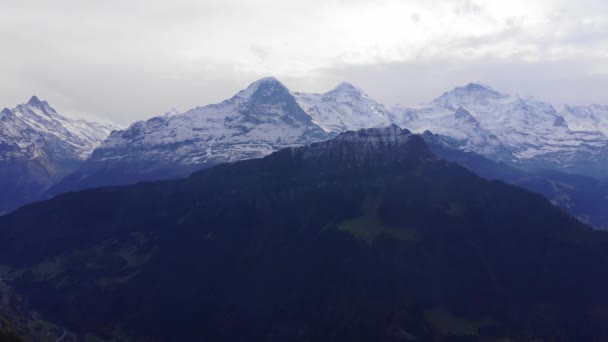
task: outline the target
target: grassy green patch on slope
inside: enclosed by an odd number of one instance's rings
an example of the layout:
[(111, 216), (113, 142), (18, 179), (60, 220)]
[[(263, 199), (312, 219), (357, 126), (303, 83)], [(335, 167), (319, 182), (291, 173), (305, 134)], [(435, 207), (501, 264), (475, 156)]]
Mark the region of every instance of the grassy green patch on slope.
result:
[(414, 238), (414, 234), (413, 230), (401, 228), (395, 228), (384, 226), (378, 218), (364, 216), (356, 219), (346, 221), (337, 226), (337, 229), (350, 233), (356, 238), (370, 243), (380, 239), (386, 239), (411, 240)]
[(481, 337), (481, 341), (511, 341), (505, 337), (494, 337), (492, 338), (480, 336), (480, 329), (496, 325), (495, 321), (489, 318), (484, 318), (475, 320), (467, 319), (453, 315), (451, 312), (444, 308), (435, 308), (424, 313), (425, 319), (443, 335), (450, 335), (454, 336), (465, 335)]

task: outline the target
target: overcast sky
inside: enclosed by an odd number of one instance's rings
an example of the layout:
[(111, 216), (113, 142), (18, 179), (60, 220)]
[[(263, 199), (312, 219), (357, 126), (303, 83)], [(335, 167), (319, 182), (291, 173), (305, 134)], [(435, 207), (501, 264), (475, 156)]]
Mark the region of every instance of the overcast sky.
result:
[(275, 76), (294, 91), (323, 92), (343, 81), (354, 83), (376, 99), (388, 105), (399, 103), (409, 105), (425, 102), (456, 86), (476, 81), (491, 85), (497, 90), (531, 96), (550, 102), (579, 104), (608, 103), (608, 1), (602, 0), (414, 0), (216, 0), (115, 0), (93, 1), (71, 0), (0, 0), (0, 107), (13, 107), (35, 94), (61, 111), (77, 116), (95, 116), (123, 124), (161, 114), (175, 107), (179, 110), (221, 101), (261, 77)]

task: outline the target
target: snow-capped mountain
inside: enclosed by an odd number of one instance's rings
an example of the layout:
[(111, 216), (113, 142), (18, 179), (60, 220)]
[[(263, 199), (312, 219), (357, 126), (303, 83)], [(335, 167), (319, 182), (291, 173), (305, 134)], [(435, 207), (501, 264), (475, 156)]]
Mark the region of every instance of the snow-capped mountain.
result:
[(340, 132), (389, 123), (390, 119), (386, 109), (363, 93), (360, 89), (345, 83), (324, 94), (293, 93), (275, 78), (264, 78), (254, 83), (231, 98), (221, 103), (195, 108), (183, 113), (172, 113), (135, 123), (125, 130), (113, 132), (103, 144), (94, 151), (90, 160), (79, 170), (68, 177), (56, 188), (55, 192), (105, 185), (125, 184), (140, 181), (184, 176), (195, 170), (221, 163), (261, 157), (286, 147), (299, 146), (328, 139)]
[[(275, 78), (265, 78), (254, 83), (231, 98), (220, 103), (196, 108), (180, 113), (174, 110), (146, 121), (136, 122), (125, 130), (113, 132), (92, 154), (91, 159), (50, 189), (51, 194), (93, 187), (134, 183), (141, 181), (184, 177), (195, 171), (221, 163), (261, 157), (283, 148), (300, 146), (329, 139), (343, 132), (381, 126), (396, 132), (396, 125), (433, 138), (431, 146), (440, 146), (446, 152), (444, 157), (463, 157), (457, 161), (479, 166), (474, 171), (480, 174), (522, 184), (532, 176), (515, 168), (527, 170), (551, 169), (603, 178), (608, 172), (608, 139), (601, 129), (605, 118), (602, 107), (557, 107), (527, 97), (513, 96), (499, 92), (486, 85), (472, 83), (445, 93), (434, 101), (417, 107), (399, 107), (389, 110), (369, 97), (360, 89), (345, 82), (323, 95), (292, 92)], [(553, 199), (566, 198), (552, 189), (564, 185), (535, 175), (533, 186), (551, 184), (548, 191), (538, 191)], [(376, 147), (395, 137), (366, 138), (362, 151), (373, 151)], [(580, 217), (590, 212), (583, 196), (577, 200), (574, 212)], [(597, 226), (605, 226), (596, 214), (591, 221)], [(359, 136), (346, 134), (335, 141)]]
[(137, 122), (124, 131), (115, 132), (94, 152), (93, 159), (98, 160), (117, 158), (146, 158), (174, 164), (192, 164), (225, 162), (260, 157), (287, 146), (299, 145), (327, 138), (327, 133), (314, 124), (310, 116), (303, 111), (287, 88), (275, 79), (263, 79), (256, 82), (230, 99), (218, 104), (195, 108), (184, 113), (156, 117), (144, 122)]
[(413, 108), (399, 107), (389, 110), (352, 85), (343, 83), (325, 94), (310, 94), (291, 91), (275, 78), (264, 78), (254, 83), (231, 98), (220, 103), (197, 108), (181, 113), (175, 111), (133, 124), (125, 130), (113, 132), (84, 165), (53, 188), (53, 193), (99, 186), (134, 183), (139, 181), (183, 177), (196, 170), (220, 163), (260, 157), (285, 147), (298, 146), (328, 139), (343, 131), (395, 124), (421, 134), (427, 130), (451, 140), (450, 144), (466, 151), (476, 152), (494, 160), (525, 168), (552, 168), (596, 176), (604, 174), (608, 171), (608, 139), (600, 130), (584, 130), (569, 124), (565, 116), (550, 105), (531, 98), (503, 94), (488, 86), (472, 83), (445, 93), (430, 103)]
[(47, 188), (75, 169), (89, 157), (92, 152), (108, 135), (117, 126), (67, 118), (57, 113), (48, 103), (33, 96), (27, 103), (19, 105), (13, 109), (4, 108), (0, 113), (0, 188), (3, 192), (0, 196), (0, 212), (5, 212), (14, 208), (19, 205), (35, 199)]
[(597, 105), (583, 106), (575, 106), (561, 105), (556, 108), (565, 119), (568, 126), (569, 127), (574, 130), (587, 131), (597, 131), (601, 132), (608, 137), (608, 105), (604, 106)]
[(402, 127), (407, 127), (417, 132), (431, 131), (437, 134), (448, 136), (454, 139), (454, 144), (465, 150), (474, 150), (480, 153), (491, 154), (496, 154), (505, 150), (500, 140), (493, 134), (481, 127), (479, 121), (468, 111), (462, 107), (458, 107), (455, 111), (448, 110), (437, 113), (434, 108), (408, 108), (398, 107), (391, 113), (393, 121)]
[(298, 92), (294, 94), (299, 105), (312, 117), (314, 122), (327, 132), (337, 133), (351, 130), (355, 130), (390, 124), (390, 113), (385, 107), (369, 97), (360, 89), (348, 83), (342, 83), (329, 92), (322, 94), (310, 94)]
[(476, 152), (496, 160), (507, 162), (526, 168), (559, 168), (588, 175), (600, 176), (608, 170), (608, 137), (599, 130), (583, 130), (576, 124), (569, 124), (568, 120), (550, 104), (544, 103), (529, 97), (514, 96), (501, 93), (488, 86), (472, 83), (462, 87), (458, 87), (427, 104), (412, 108), (396, 107), (392, 114), (392, 120), (397, 124), (417, 132), (428, 131), (453, 138), (462, 149)]

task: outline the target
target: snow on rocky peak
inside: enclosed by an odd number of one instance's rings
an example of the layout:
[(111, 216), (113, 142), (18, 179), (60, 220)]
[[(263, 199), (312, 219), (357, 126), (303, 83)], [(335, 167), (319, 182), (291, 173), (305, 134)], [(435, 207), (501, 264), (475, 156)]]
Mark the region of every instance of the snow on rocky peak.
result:
[(220, 103), (192, 109), (183, 113), (153, 118), (147, 121), (138, 122), (123, 131), (113, 133), (107, 141), (94, 152), (92, 160), (133, 159), (155, 160), (164, 165), (212, 164), (260, 157), (285, 147), (302, 145), (326, 139), (342, 131), (367, 127), (389, 122), (386, 110), (356, 87), (345, 83), (324, 94), (293, 93), (278, 80), (272, 77), (258, 80), (226, 101)]
[(282, 84), (279, 80), (273, 77), (267, 77), (256, 81), (251, 84), (245, 89), (237, 93), (235, 97), (243, 99), (248, 99), (252, 97), (256, 96), (261, 98), (271, 96), (274, 94), (281, 94), (290, 93), (286, 86)]
[(96, 186), (126, 184), (144, 180), (152, 180), (183, 177), (199, 169), (221, 163), (261, 157), (283, 148), (306, 145), (328, 139), (343, 131), (388, 124), (390, 120), (386, 109), (357, 88), (345, 83), (324, 94), (293, 93), (281, 82), (272, 77), (258, 80), (239, 92), (231, 98), (220, 103), (195, 108), (182, 113), (175, 112), (135, 123), (123, 131), (113, 132), (104, 143), (94, 151), (91, 158), (78, 170), (66, 178), (53, 189), (56, 193)]
[(392, 115), (393, 122), (402, 127), (405, 127), (419, 133), (430, 131), (436, 134), (448, 136), (456, 140), (458, 147), (464, 150), (471, 151), (487, 155), (492, 154), (502, 154), (505, 149), (501, 142), (495, 135), (481, 127), (479, 121), (466, 109), (458, 103), (444, 101), (447, 93), (443, 95), (442, 105), (436, 105), (437, 102), (433, 102), (429, 105), (414, 108), (398, 107), (394, 108)]
[(599, 131), (608, 137), (608, 105), (604, 106), (597, 105), (583, 106), (575, 106), (561, 105), (557, 107), (559, 112), (565, 119), (565, 122), (569, 128), (579, 131)]
[[(328, 139), (342, 132), (372, 127), (384, 127), (394, 124), (418, 133), (428, 131), (450, 138), (458, 148), (479, 153), (499, 161), (514, 162), (539, 158), (563, 165), (576, 163), (578, 157), (592, 160), (606, 149), (606, 137), (599, 132), (586, 132), (572, 129), (565, 118), (550, 105), (531, 98), (508, 95), (480, 83), (473, 83), (453, 89), (427, 104), (412, 108), (400, 107), (389, 110), (372, 99), (359, 88), (344, 82), (328, 92), (320, 94), (292, 92), (276, 78), (263, 78), (253, 83), (229, 99), (220, 103), (195, 108), (182, 113), (173, 112), (135, 123), (125, 130), (113, 132), (107, 140), (94, 151), (91, 158), (80, 174), (72, 178), (78, 180), (97, 174), (96, 186), (105, 185), (104, 173), (95, 170), (113, 170), (111, 184), (122, 184), (144, 179), (156, 179), (184, 176), (197, 169), (225, 162), (261, 157), (283, 148), (303, 145)], [(119, 179), (126, 171), (130, 174), (129, 179)]]
[(0, 110), (0, 119), (1, 119), (6, 116), (12, 115), (12, 111), (11, 110), (7, 108), (3, 108), (1, 112)]
[[(50, 106), (48, 102), (44, 100), (40, 100), (36, 95), (33, 95), (28, 101), (26, 104), (21, 104), (21, 106), (26, 106), (32, 109), (38, 109), (42, 113), (52, 117), (57, 117), (61, 115), (57, 114), (56, 110)], [(61, 117), (64, 118), (65, 120), (65, 117)]]
[(314, 120), (317, 124), (327, 132), (332, 133), (337, 133), (349, 130), (356, 130), (381, 125), (387, 125), (391, 123), (389, 112), (385, 107), (372, 99), (359, 88), (349, 83), (342, 83), (330, 91), (322, 94), (294, 93), (299, 104)]
[(304, 112), (288, 89), (280, 82), (273, 78), (265, 78), (255, 82), (229, 99), (220, 103), (192, 109), (183, 113), (156, 117), (146, 121), (137, 122), (125, 130), (113, 133), (93, 154), (93, 161), (117, 159), (156, 161), (159, 166), (176, 165), (186, 165), (227, 162), (264, 156), (278, 149), (325, 139), (328, 135), (314, 123), (308, 114)]
[[(596, 153), (606, 146), (607, 137), (598, 132), (585, 132), (570, 128), (566, 120), (552, 105), (527, 97), (512, 96), (498, 92), (488, 86), (472, 83), (462, 87), (458, 87), (427, 104), (413, 108), (396, 108), (393, 116), (395, 121), (403, 127), (407, 127), (417, 132), (427, 130), (463, 141), (463, 145), (475, 152), (490, 156), (498, 152), (497, 148), (511, 150), (511, 158), (524, 159), (560, 154), (572, 155), (583, 149), (590, 153)], [(476, 122), (472, 121), (462, 110), (470, 114)]]
[(42, 101), (34, 95), (27, 103), (19, 105), (13, 109), (4, 108), (0, 122), (0, 142), (5, 146), (0, 153), (1, 160), (8, 160), (14, 157), (20, 157), (32, 159), (43, 153), (47, 155), (52, 159), (65, 160), (75, 159), (82, 160), (86, 159), (90, 154), (109, 134), (112, 130), (119, 128), (110, 124), (102, 124), (81, 120), (70, 119), (57, 113), (46, 101)]
[(0, 214), (11, 211), (21, 205), (46, 198), (45, 191), (82, 164), (89, 156), (94, 148), (100, 144), (116, 126), (108, 124), (100, 124), (83, 120), (74, 120), (58, 114), (47, 102), (33, 96), (27, 103), (18, 105), (13, 109), (4, 108), (0, 114), (0, 190)]
[[(27, 104), (33, 107), (39, 108), (41, 109), (45, 107), (45, 103), (44, 105), (38, 98), (39, 97), (35, 95), (31, 97), (29, 101), (27, 101)], [(46, 106), (48, 106), (48, 103), (46, 103)]]
[(493, 101), (495, 101), (508, 98), (509, 96), (496, 91), (489, 86), (478, 83), (470, 83), (465, 86), (456, 88), (444, 94), (431, 102), (434, 106), (443, 108), (450, 111), (455, 111), (460, 107), (464, 107), (468, 109), (472, 106), (487, 106)]

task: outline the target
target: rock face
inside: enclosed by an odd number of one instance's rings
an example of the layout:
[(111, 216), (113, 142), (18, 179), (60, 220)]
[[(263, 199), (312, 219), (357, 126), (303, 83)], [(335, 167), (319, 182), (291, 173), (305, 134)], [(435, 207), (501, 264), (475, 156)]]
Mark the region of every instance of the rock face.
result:
[(512, 96), (498, 92), (488, 86), (472, 83), (448, 92), (431, 102), (415, 108), (396, 108), (392, 114), (392, 121), (399, 125), (420, 133), (426, 130), (452, 138), (464, 151), (474, 151), (497, 161), (505, 162), (517, 167), (535, 170), (548, 168), (597, 177), (605, 179), (608, 172), (608, 137), (606, 133), (607, 113), (603, 107), (575, 108), (565, 106), (559, 111), (549, 104), (527, 97)]
[(32, 204), (0, 218), (0, 274), (32, 306), (32, 310), (78, 334), (93, 333), (108, 340), (319, 341), (403, 341), (504, 340), (603, 341), (607, 339), (608, 234), (589, 229), (540, 196), (502, 182), (484, 180), (459, 165), (434, 156), (421, 136), (393, 126), (344, 133), (331, 140), (282, 150), (264, 158), (219, 165), (180, 180), (141, 183), (65, 194), (41, 203)]
[(35, 95), (26, 104), (22, 104), (13, 109), (4, 108), (0, 113), (0, 190), (0, 213), (10, 211), (18, 206), (35, 200), (39, 200), (46, 189), (74, 170), (87, 159), (92, 152), (108, 135), (116, 127), (108, 124), (103, 124), (81, 120), (73, 120), (59, 114), (45, 101), (39, 100)]
[(275, 78), (265, 78), (254, 83), (230, 99), (218, 104), (195, 108), (184, 113), (170, 114), (135, 123), (123, 131), (114, 132), (93, 154), (89, 161), (79, 170), (67, 178), (53, 190), (58, 193), (70, 190), (101, 186), (134, 183), (138, 181), (183, 177), (196, 170), (221, 163), (261, 157), (283, 148), (291, 146), (300, 146), (310, 143), (325, 140), (345, 130), (362, 128), (389, 123), (388, 114), (384, 107), (371, 99), (359, 89), (349, 84), (342, 84), (326, 94), (293, 93)]

